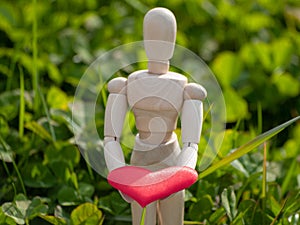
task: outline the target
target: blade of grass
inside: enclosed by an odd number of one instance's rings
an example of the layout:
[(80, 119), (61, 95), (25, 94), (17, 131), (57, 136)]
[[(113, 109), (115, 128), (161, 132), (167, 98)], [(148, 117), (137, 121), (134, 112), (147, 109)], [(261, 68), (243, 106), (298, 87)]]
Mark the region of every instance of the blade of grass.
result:
[(10, 68), (6, 85), (6, 91), (11, 90), (14, 77), (15, 76), (13, 76), (16, 64), (16, 57), (14, 54), (14, 56), (11, 63)]
[[(22, 190), (25, 196), (27, 196), (26, 191), (22, 177), (18, 168), (13, 158), (12, 157), (12, 161), (13, 167), (17, 174), (17, 176), (21, 185)], [(0, 143), (3, 147), (3, 149), (7, 152), (9, 151), (9, 147), (5, 141), (3, 139), (0, 133)]]
[(263, 168), (263, 172), (262, 187), (262, 198), (264, 199), (266, 196), (266, 186), (267, 170), (266, 166), (267, 162), (267, 150), (266, 143), (264, 143), (264, 153)]
[(293, 123), (300, 119), (300, 116), (297, 117), (292, 119), (268, 131), (258, 136), (252, 140), (238, 148), (232, 153), (205, 170), (198, 176), (198, 180), (199, 179), (203, 178), (212, 173), (218, 169), (228, 164), (246, 154), (263, 143), (277, 134)]
[(270, 225), (274, 225), (279, 218), (283, 211), (286, 205), (288, 198), (288, 196), (284, 201), (280, 210), (276, 216), (275, 217)]
[(33, 58), (32, 69), (32, 74), (33, 78), (32, 80), (33, 84), (33, 89), (35, 94), (34, 99), (34, 109), (36, 113), (39, 109), (39, 94), (38, 90), (39, 78), (37, 60), (38, 53), (37, 42), (37, 13), (36, 0), (32, 0), (33, 8), (33, 17), (32, 36), (33, 36), (32, 43)]
[(295, 157), (292, 162), (290, 167), (283, 181), (281, 189), (281, 196), (284, 196), (288, 190), (290, 186), (290, 184), (293, 178), (294, 173), (295, 173), (298, 161), (297, 157)]
[(19, 120), (19, 134), (20, 138), (22, 138), (24, 133), (24, 121), (25, 107), (24, 90), (24, 75), (23, 70), (21, 66), (19, 66), (20, 76), (20, 103)]
[(104, 77), (100, 76), (100, 83), (102, 87), (101, 91), (101, 95), (103, 102), (104, 107), (106, 107), (107, 99), (107, 94), (105, 90), (107, 90), (105, 87), (104, 89), (103, 78)]
[(262, 107), (260, 101), (257, 106), (257, 114), (258, 126), (257, 131), (258, 133), (262, 133), (262, 122), (263, 124), (262, 119)]
[[(266, 183), (267, 175), (267, 166), (266, 168), (267, 160), (267, 149), (266, 142), (264, 142), (264, 150), (263, 167), (263, 171), (262, 188), (262, 206), (264, 213), (266, 209), (266, 189), (267, 181)], [(265, 224), (265, 218), (263, 215), (263, 224)]]
[(52, 137), (52, 141), (54, 142), (56, 141), (56, 137), (53, 126), (51, 124), (50, 114), (44, 97), (39, 87), (39, 75), (37, 59), (38, 55), (37, 38), (37, 2), (36, 0), (32, 0), (33, 8), (33, 21), (32, 34), (33, 38), (32, 42), (33, 54), (32, 72), (33, 80), (33, 87), (35, 95), (34, 98), (34, 111), (37, 113), (39, 111), (40, 103), (41, 102), (48, 121), (49, 129)]
[(54, 129), (51, 123), (51, 119), (48, 107), (47, 106), (45, 99), (40, 89), (39, 87), (37, 91), (40, 96), (40, 100), (41, 98), (43, 108), (46, 115), (46, 116), (48, 123), (49, 128), (52, 139), (53, 143), (54, 142), (56, 141), (56, 137)]

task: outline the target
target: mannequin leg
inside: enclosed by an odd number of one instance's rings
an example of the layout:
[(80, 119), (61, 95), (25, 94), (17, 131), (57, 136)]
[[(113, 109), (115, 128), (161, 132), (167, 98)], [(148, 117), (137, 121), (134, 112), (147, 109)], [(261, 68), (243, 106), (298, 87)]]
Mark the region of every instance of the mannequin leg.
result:
[[(146, 207), (145, 224), (146, 225), (156, 225), (156, 208), (157, 202), (153, 202)], [(133, 202), (132, 204), (131, 202), (132, 218), (132, 225), (140, 225), (141, 218), (142, 214), (142, 208), (137, 202)]]
[(183, 225), (184, 221), (184, 191), (180, 191), (166, 199), (160, 201), (159, 206), (159, 218), (162, 220), (160, 225)]

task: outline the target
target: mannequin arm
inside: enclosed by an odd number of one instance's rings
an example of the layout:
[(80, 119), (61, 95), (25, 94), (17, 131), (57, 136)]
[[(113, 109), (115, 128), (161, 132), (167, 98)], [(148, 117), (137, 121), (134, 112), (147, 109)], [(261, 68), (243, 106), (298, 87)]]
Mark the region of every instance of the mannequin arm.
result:
[(108, 84), (108, 89), (110, 93), (108, 99), (105, 112), (104, 135), (105, 136), (104, 143), (104, 154), (107, 167), (109, 171), (125, 165), (124, 155), (123, 154), (119, 141), (122, 132), (124, 120), (127, 110), (127, 105), (126, 86), (127, 80), (124, 78), (117, 78), (112, 80)]
[[(109, 82), (108, 87), (110, 94), (107, 103), (105, 113), (104, 136), (104, 156), (109, 172), (117, 168), (125, 166), (125, 161), (123, 152), (119, 142), (122, 131), (123, 126), (128, 104), (127, 103), (126, 87), (127, 81), (125, 78), (116, 78)], [(120, 193), (124, 200), (130, 203), (134, 200), (121, 192)]]
[(206, 90), (201, 86), (197, 84), (189, 84), (185, 87), (184, 94), (184, 100), (181, 117), (181, 134), (182, 138), (183, 148), (181, 152), (178, 157), (177, 166), (186, 166), (190, 167), (194, 169), (196, 167), (198, 152), (198, 145), (200, 138), (202, 128), (203, 116), (203, 105), (202, 101), (206, 98)]

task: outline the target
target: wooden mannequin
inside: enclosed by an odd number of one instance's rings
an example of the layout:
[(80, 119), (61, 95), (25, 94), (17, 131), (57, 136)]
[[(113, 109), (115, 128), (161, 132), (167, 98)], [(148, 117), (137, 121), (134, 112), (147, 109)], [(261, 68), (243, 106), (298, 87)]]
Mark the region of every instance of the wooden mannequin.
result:
[[(200, 85), (188, 82), (186, 77), (180, 74), (169, 71), (169, 60), (173, 54), (176, 35), (176, 21), (173, 13), (164, 8), (156, 8), (149, 11), (144, 18), (144, 44), (146, 53), (149, 60), (148, 65), (148, 70), (137, 71), (129, 75), (128, 79), (118, 78), (111, 80), (108, 85), (109, 94), (105, 116), (105, 159), (109, 171), (124, 166), (125, 162), (122, 150), (119, 141), (128, 105), (134, 113), (138, 132), (131, 158), (131, 165), (140, 166), (155, 171), (171, 166), (187, 166), (196, 168), (198, 145), (202, 128), (203, 108), (202, 102), (206, 97), (206, 90)], [(145, 225), (155, 225), (157, 221), (164, 225), (182, 225), (184, 217), (184, 191), (176, 193), (165, 199), (147, 205)], [(126, 201), (131, 202), (132, 210), (133, 225), (140, 224), (142, 208), (128, 196), (122, 195)], [(176, 130), (178, 115), (181, 114), (181, 133), (183, 146), (181, 151), (178, 143), (176, 134), (172, 131)]]

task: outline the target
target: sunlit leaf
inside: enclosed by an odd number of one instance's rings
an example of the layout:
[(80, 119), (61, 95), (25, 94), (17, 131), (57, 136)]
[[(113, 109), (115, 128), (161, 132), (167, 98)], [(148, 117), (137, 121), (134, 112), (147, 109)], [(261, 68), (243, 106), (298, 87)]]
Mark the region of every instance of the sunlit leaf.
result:
[(209, 222), (213, 224), (218, 224), (219, 221), (223, 221), (222, 220), (226, 214), (226, 212), (223, 207), (218, 208), (214, 213), (213, 212), (209, 218)]
[(48, 62), (47, 67), (49, 75), (49, 76), (52, 80), (58, 84), (60, 84), (63, 80), (63, 78), (59, 70), (56, 66), (57, 65), (55, 65), (50, 62)]
[(293, 50), (293, 45), (290, 39), (288, 38), (280, 38), (282, 39), (278, 39), (273, 42), (272, 43), (272, 50), (274, 63), (274, 67), (277, 68), (284, 68), (288, 66), (289, 65), (292, 58)]
[(223, 91), (223, 93), (226, 104), (226, 118), (227, 122), (235, 122), (246, 117), (248, 113), (248, 106), (246, 101), (236, 93), (233, 89), (229, 88), (228, 88)]
[(274, 22), (270, 16), (262, 13), (263, 12), (254, 12), (256, 13), (247, 14), (242, 17), (241, 18), (241, 25), (246, 29), (252, 32), (256, 32), (262, 29), (264, 29), (270, 27), (274, 24)]
[(63, 218), (55, 217), (56, 216), (44, 215), (40, 215), (41, 218), (45, 220), (51, 224), (56, 225), (66, 225), (67, 223)]
[(57, 87), (53, 86), (49, 89), (49, 90), (47, 94), (47, 101), (51, 108), (58, 109), (67, 109), (68, 107), (69, 99), (66, 93), (65, 93)]
[(278, 94), (281, 96), (295, 97), (295, 96), (299, 95), (300, 91), (300, 82), (290, 74), (288, 73), (281, 73), (279, 74), (273, 74), (272, 79), (272, 81), (276, 86), (279, 92)]
[(268, 196), (269, 204), (270, 204), (270, 208), (275, 216), (280, 212), (281, 208), (281, 206), (276, 200), (273, 196)]
[(271, 45), (263, 42), (258, 42), (254, 44), (253, 47), (255, 51), (256, 56), (258, 60), (258, 62), (260, 62), (266, 70), (273, 71), (271, 70), (275, 69), (273, 65), (272, 54), (272, 50)]
[(104, 218), (102, 212), (93, 204), (89, 203), (84, 203), (73, 210), (71, 214), (71, 221), (72, 225), (93, 225), (91, 224), (100, 225), (104, 222), (103, 221)]
[(30, 121), (32, 122), (27, 122), (25, 125), (25, 127), (33, 132), (39, 136), (43, 139), (44, 139), (51, 142), (52, 140), (52, 138), (49, 132), (41, 125), (35, 121)]
[(243, 66), (241, 61), (238, 57), (237, 55), (232, 52), (224, 52), (220, 54), (219, 54), (215, 60), (213, 61), (212, 68), (213, 71), (216, 75), (221, 84), (225, 87), (227, 87), (231, 85), (239, 76), (241, 72)]

